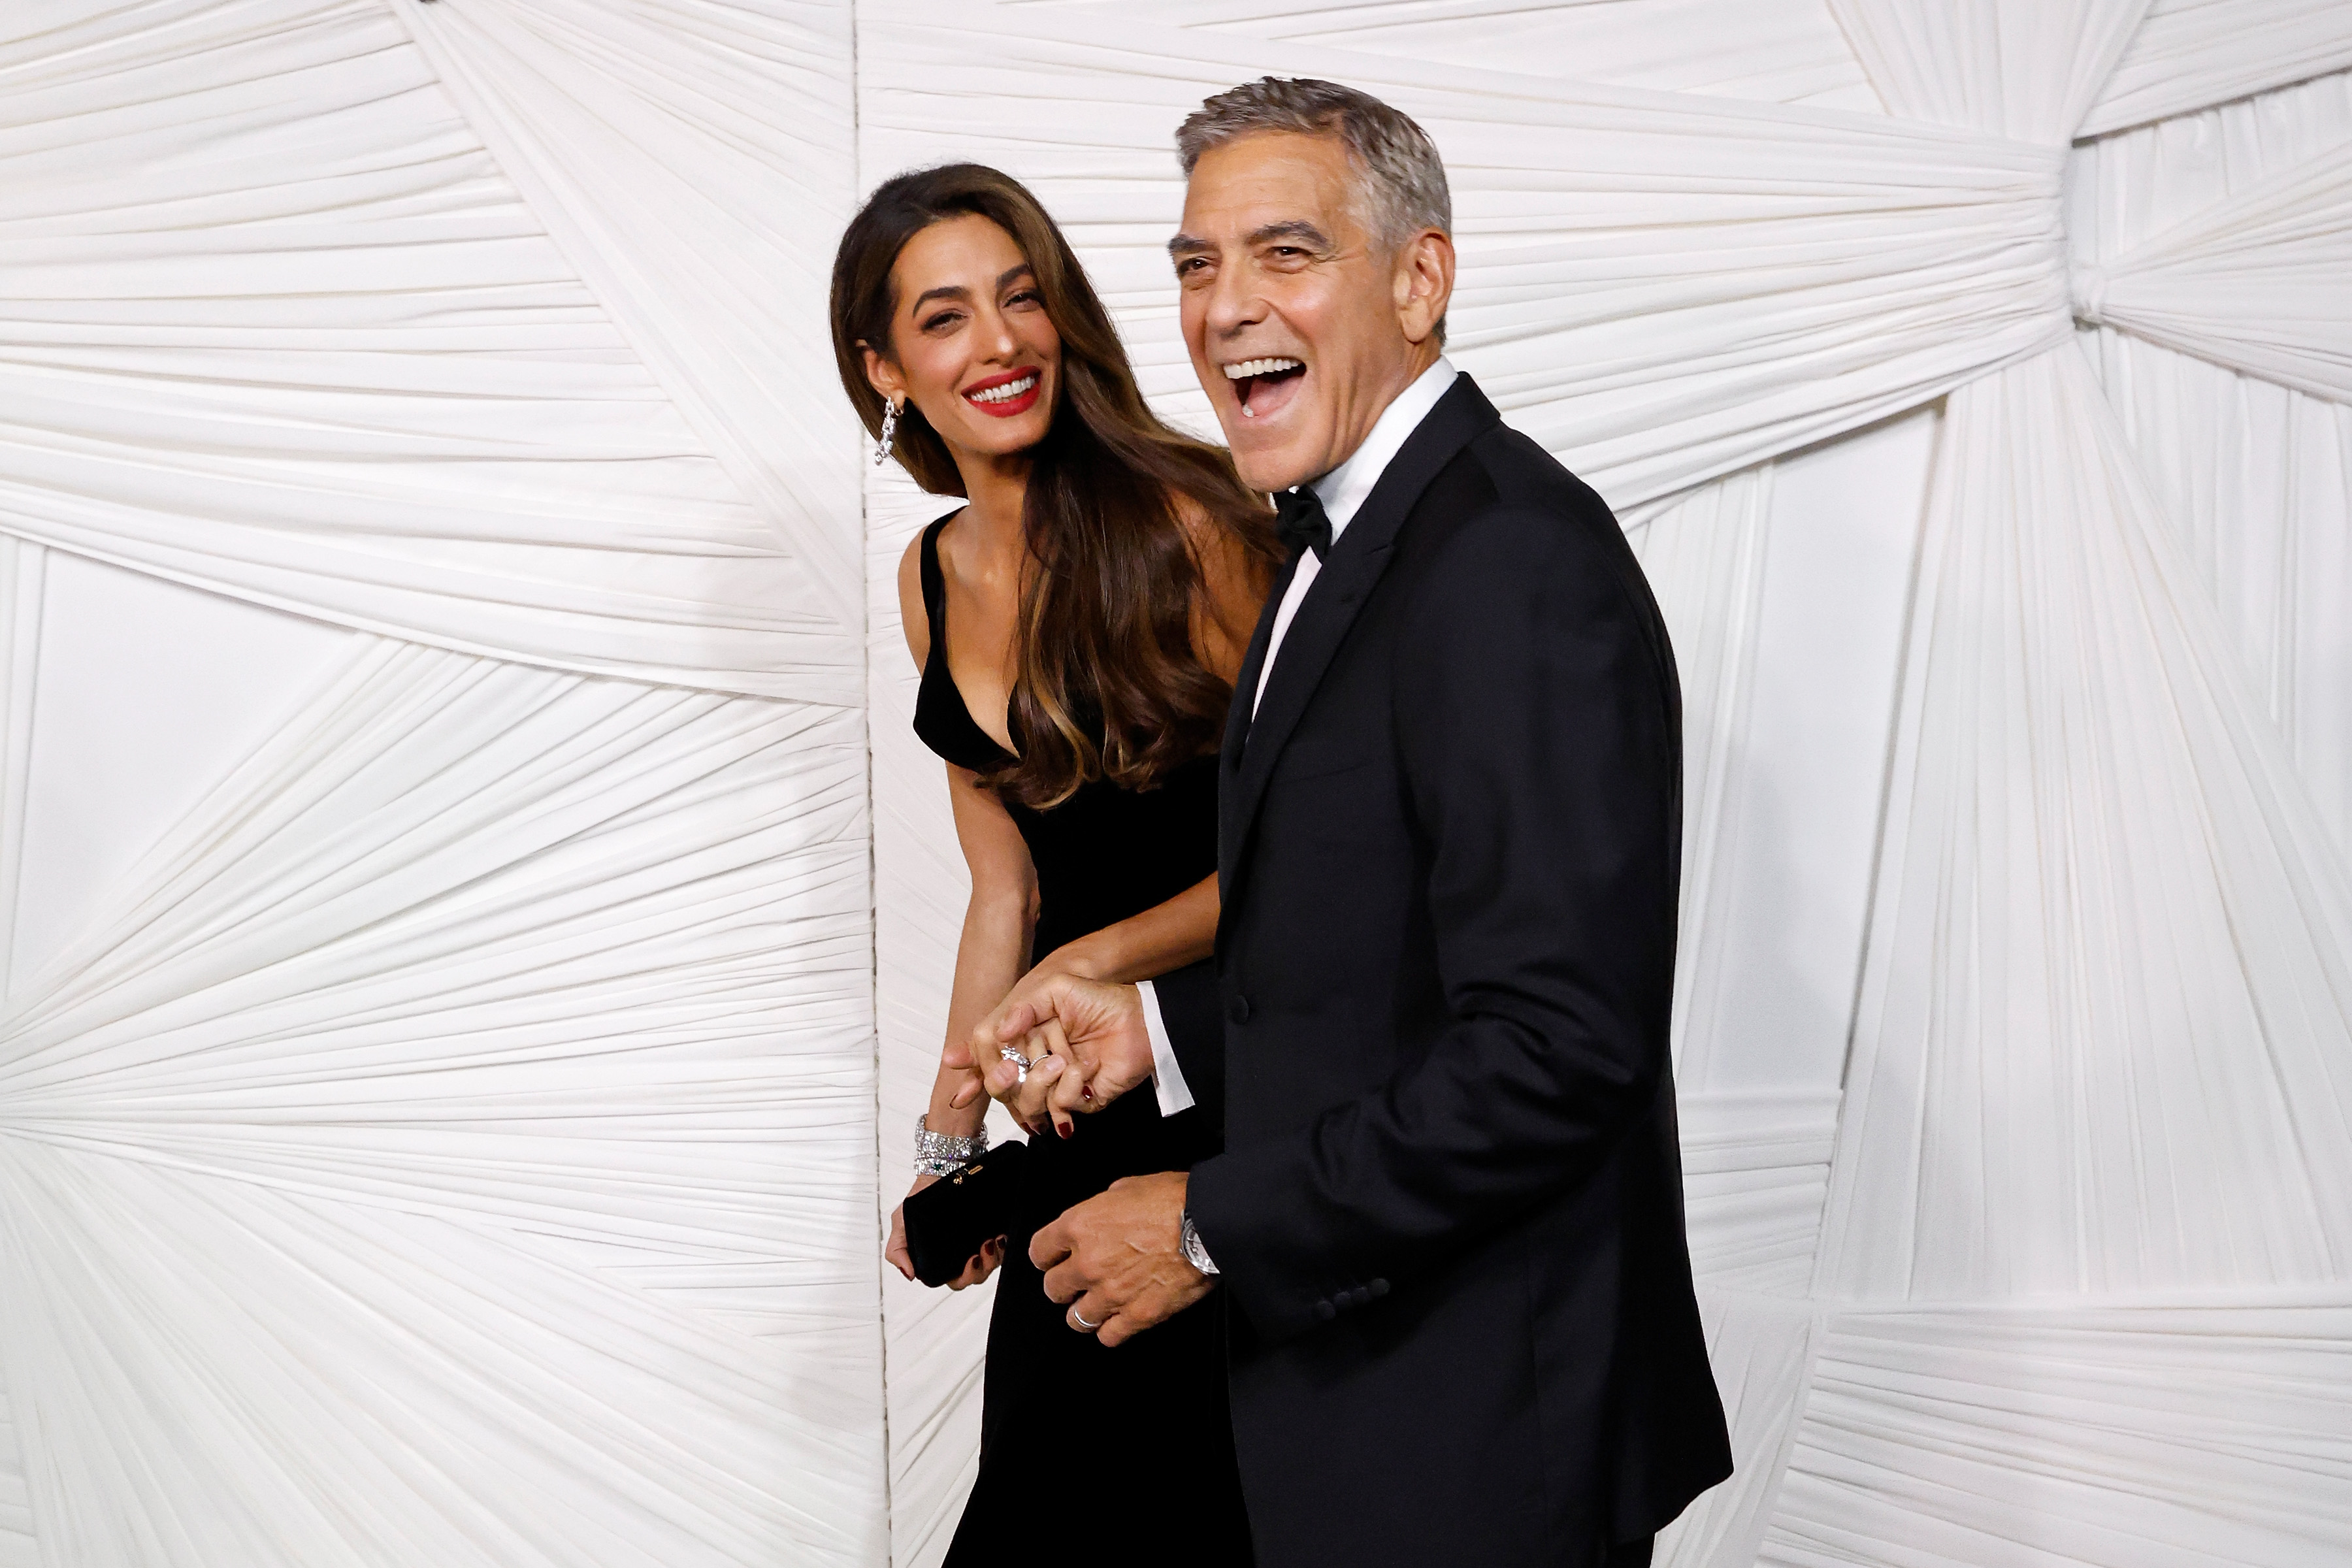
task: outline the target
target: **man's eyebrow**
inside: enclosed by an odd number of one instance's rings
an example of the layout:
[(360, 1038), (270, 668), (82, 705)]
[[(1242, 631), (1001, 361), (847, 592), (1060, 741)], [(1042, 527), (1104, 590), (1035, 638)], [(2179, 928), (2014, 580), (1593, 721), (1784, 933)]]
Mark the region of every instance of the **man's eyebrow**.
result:
[[(1248, 234), (1244, 242), (1254, 247), (1279, 240), (1297, 240), (1312, 249), (1327, 253), (1334, 248), (1331, 239), (1313, 223), (1303, 219), (1290, 219), (1265, 225)], [(1210, 241), (1180, 232), (1169, 241), (1167, 247), (1171, 258), (1213, 251), (1215, 247)]]
[(1300, 218), (1267, 224), (1255, 230), (1247, 237), (1247, 243), (1254, 247), (1282, 239), (1295, 239), (1303, 242), (1308, 248), (1328, 252), (1333, 247), (1329, 237), (1312, 223)]

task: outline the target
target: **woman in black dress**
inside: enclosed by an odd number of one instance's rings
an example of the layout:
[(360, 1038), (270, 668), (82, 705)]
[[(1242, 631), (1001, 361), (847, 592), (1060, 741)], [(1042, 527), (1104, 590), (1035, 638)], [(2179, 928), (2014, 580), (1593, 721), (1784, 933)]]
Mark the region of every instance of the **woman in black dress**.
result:
[[(1208, 955), (1217, 918), (1214, 754), (1233, 683), (1276, 560), (1270, 512), (1240, 484), (1224, 452), (1167, 427), (1145, 405), (1108, 315), (1058, 229), (1026, 189), (999, 172), (969, 163), (905, 174), (883, 184), (847, 229), (835, 266), (832, 327), (843, 384), (879, 445), (928, 489), (968, 503), (926, 529), (906, 553), (898, 580), (908, 647), (921, 674), (914, 729), (945, 762), (958, 833), (971, 875), (945, 1038), (958, 1042), (1009, 995), (1057, 970), (1117, 980), (1150, 978)], [(1249, 1542), (1233, 1458), (1220, 1314), (1191, 1312), (1116, 1350), (1096, 1343), (1045, 1296), (1021, 1234), (973, 1258), (955, 1289), (1002, 1271), (988, 1339), (981, 1471), (946, 1560), (955, 1568), (1071, 1550), (1135, 1563), (1245, 1563)], [(1204, 1150), (1196, 1111), (1163, 1120), (1150, 1094), (1033, 1137), (1024, 1179), (1044, 1219), (1131, 1174), (1186, 1168)], [(966, 1076), (943, 1068), (917, 1137), (917, 1191), (979, 1152), (985, 1101), (956, 1107)], [(894, 1215), (887, 1258), (911, 1279), (901, 1215)]]

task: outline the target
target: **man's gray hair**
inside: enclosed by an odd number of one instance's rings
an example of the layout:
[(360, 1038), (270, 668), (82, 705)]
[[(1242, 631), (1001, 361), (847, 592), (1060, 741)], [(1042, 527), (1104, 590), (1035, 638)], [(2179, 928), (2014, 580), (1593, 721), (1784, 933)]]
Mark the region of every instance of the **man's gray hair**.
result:
[(1360, 216), (1378, 239), (1392, 249), (1427, 228), (1451, 234), (1450, 194), (1444, 166), (1428, 134), (1412, 119), (1367, 93), (1327, 80), (1266, 77), (1212, 96), (1181, 124), (1176, 136), (1182, 169), (1188, 178), (1205, 152), (1242, 137), (1268, 131), (1339, 137), (1360, 177)]

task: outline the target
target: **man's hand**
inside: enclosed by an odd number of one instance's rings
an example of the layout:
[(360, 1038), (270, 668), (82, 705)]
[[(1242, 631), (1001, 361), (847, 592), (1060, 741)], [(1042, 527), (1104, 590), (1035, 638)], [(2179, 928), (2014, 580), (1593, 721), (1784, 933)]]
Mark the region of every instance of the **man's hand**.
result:
[[(1074, 1113), (1095, 1110), (1151, 1078), (1155, 1065), (1138, 988), (1058, 973), (1024, 994), (1016, 994), (975, 1029), (968, 1046), (947, 1049), (945, 1065), (977, 1074), (978, 1085), (968, 1083), (957, 1090), (957, 1107), (971, 1103), (982, 1090), (1005, 1105), (1026, 1130), (1036, 1131), (1050, 1120), (1066, 1136)], [(1010, 1045), (1033, 1064), (1025, 1073), (1002, 1055)]]
[(1065, 1321), (1077, 1332), (1094, 1331), (1105, 1345), (1116, 1345), (1202, 1300), (1216, 1285), (1184, 1258), (1181, 1247), (1181, 1225), (1190, 1177), (1181, 1172), (1118, 1179), (1108, 1191), (1076, 1205), (1033, 1237), (1030, 1258), (1044, 1273), (1048, 1298), (1068, 1308)]

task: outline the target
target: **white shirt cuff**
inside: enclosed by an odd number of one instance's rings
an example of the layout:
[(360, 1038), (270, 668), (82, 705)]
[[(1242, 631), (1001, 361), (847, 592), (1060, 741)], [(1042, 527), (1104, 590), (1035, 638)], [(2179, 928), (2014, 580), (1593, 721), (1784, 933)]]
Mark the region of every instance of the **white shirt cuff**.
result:
[(1154, 1087), (1160, 1110), (1163, 1117), (1171, 1117), (1193, 1107), (1195, 1100), (1185, 1080), (1164, 1022), (1152, 982), (1146, 980), (1138, 983), (1148, 1037), (1151, 1046), (1154, 1066)]

